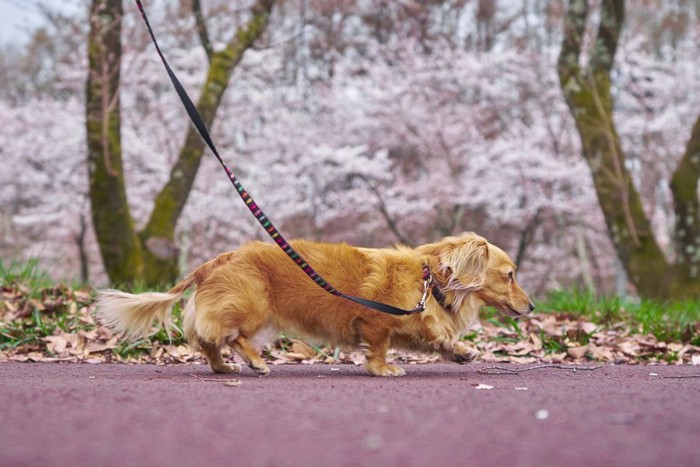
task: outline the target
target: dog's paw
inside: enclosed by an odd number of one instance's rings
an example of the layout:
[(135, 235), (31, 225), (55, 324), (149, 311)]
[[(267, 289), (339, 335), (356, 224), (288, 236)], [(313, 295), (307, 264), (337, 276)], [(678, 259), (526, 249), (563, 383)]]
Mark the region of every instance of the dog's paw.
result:
[(450, 359), (455, 362), (461, 364), (469, 363), (475, 360), (481, 353), (476, 349), (468, 346), (463, 343), (459, 342), (453, 345), (452, 353), (449, 356)]
[(252, 369), (259, 375), (262, 376), (267, 376), (270, 372), (270, 370), (268, 366), (263, 362), (260, 363), (255, 365), (251, 364), (250, 367)]
[(398, 366), (386, 364), (381, 366), (375, 367), (368, 367), (367, 370), (372, 376), (395, 377), (404, 376), (406, 373), (404, 369)]
[(213, 366), (212, 368), (215, 373), (222, 374), (226, 374), (237, 373), (241, 372), (242, 367), (238, 364), (233, 363), (235, 364), (224, 364), (215, 368)]

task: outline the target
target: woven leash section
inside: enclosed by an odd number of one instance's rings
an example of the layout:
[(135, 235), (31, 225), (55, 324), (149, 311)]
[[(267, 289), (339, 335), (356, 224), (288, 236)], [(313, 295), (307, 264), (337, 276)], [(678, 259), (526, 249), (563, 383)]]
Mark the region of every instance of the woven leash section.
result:
[[(345, 294), (335, 288), (321, 277), (303, 258), (300, 254), (293, 249), (238, 180), (232, 170), (226, 165), (215, 146), (211, 138), (204, 122), (196, 108), (168, 63), (158, 44), (142, 4), (141, 0), (135, 0), (156, 50), (161, 59), (173, 85), (185, 108), (192, 122), (207, 145), (220, 163), (237, 192), (250, 211), (269, 235), (285, 253), (291, 259), (318, 285), (331, 294), (346, 299), (375, 310), (395, 315), (408, 315), (425, 311), (425, 300), (422, 300), (413, 310), (406, 310), (382, 303)], [(424, 270), (424, 283), (428, 285), (427, 278), (430, 274)]]

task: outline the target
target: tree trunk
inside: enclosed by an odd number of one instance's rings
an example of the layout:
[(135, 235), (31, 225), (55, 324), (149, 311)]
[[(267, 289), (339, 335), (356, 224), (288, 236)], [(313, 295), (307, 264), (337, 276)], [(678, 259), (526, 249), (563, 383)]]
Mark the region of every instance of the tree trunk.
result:
[[(178, 159), (172, 169), (169, 180), (157, 196), (151, 216), (143, 231), (136, 233), (127, 202), (122, 171), (118, 88), (119, 82), (119, 62), (121, 57), (120, 22), (122, 15), (121, 0), (92, 0), (92, 25), (89, 38), (89, 69), (87, 91), (87, 111), (88, 159), (93, 220), (105, 267), (112, 282), (131, 285), (136, 280), (150, 286), (166, 284), (178, 279), (178, 252), (174, 239), (176, 223), (185, 205), (199, 167), (205, 145), (194, 127), (190, 127)], [(258, 0), (251, 10), (251, 19), (234, 34), (223, 50), (216, 52), (211, 49), (199, 2), (193, 2), (199, 35), (209, 59), (209, 69), (197, 107), (206, 125), (211, 126), (234, 69), (242, 58), (244, 53), (265, 30), (274, 0)]]
[(123, 173), (121, 149), (119, 88), (121, 52), (120, 35), (121, 31), (122, 7), (121, 0), (93, 0), (90, 13), (90, 30), (88, 38), (88, 58), (89, 68), (86, 89), (87, 156), (92, 219), (105, 267), (112, 282), (119, 284), (130, 284), (143, 273), (143, 265), (141, 244), (137, 236), (127, 201)]
[[(588, 66), (583, 69), (580, 65), (580, 51), (588, 13), (587, 0), (571, 0), (566, 14), (564, 35), (558, 65), (561, 88), (574, 118), (581, 138), (583, 153), (591, 171), (599, 203), (605, 217), (608, 230), (620, 260), (640, 296), (661, 299), (693, 297), (700, 291), (700, 283), (697, 279), (697, 267), (699, 259), (695, 256), (695, 268), (670, 264), (657, 242), (648, 219), (644, 212), (641, 199), (628, 170), (613, 119), (613, 109), (610, 74), (624, 18), (624, 2), (619, 0), (606, 0), (602, 1), (600, 24)], [(697, 171), (694, 179), (695, 184), (692, 190), (691, 170), (682, 164), (683, 175), (674, 176), (678, 194), (684, 201), (680, 209), (684, 212), (697, 212)], [(692, 166), (693, 156), (689, 153), (698, 154), (697, 142), (694, 150), (689, 149), (683, 161)], [(697, 218), (691, 214), (685, 217), (697, 226)], [(687, 244), (679, 243), (684, 252)], [(697, 156), (693, 168), (698, 169)], [(695, 240), (700, 241), (696, 231)], [(689, 274), (694, 269), (695, 277)]]
[(675, 229), (674, 234), (677, 268), (679, 277), (684, 279), (677, 285), (695, 291), (695, 296), (700, 295), (700, 288), (698, 284), (700, 276), (700, 203), (698, 195), (698, 182), (700, 178), (700, 115), (695, 123), (683, 157), (674, 173), (670, 184), (674, 202), (675, 214)]

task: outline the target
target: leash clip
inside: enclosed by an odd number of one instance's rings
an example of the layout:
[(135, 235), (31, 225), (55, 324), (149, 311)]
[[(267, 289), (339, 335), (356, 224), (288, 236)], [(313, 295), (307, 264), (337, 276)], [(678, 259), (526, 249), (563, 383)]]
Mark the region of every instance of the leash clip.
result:
[(428, 274), (427, 278), (424, 281), (424, 289), (422, 297), (417, 306), (416, 309), (423, 311), (425, 307), (428, 297), (429, 292), (432, 284), (432, 275)]

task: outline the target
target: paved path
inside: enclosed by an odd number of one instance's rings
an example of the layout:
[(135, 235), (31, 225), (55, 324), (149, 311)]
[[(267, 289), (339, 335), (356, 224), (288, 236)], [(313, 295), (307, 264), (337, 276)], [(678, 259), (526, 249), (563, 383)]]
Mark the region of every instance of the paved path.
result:
[[(476, 372), (486, 364), (463, 366), (440, 364), (407, 366), (408, 376), (396, 379), (366, 377), (362, 368), (349, 365), (274, 365), (270, 377), (260, 378), (245, 370), (237, 377), (240, 386), (227, 386), (221, 381), (233, 378), (211, 374), (205, 366), (181, 366), (0, 363), (0, 466), (264, 466), (510, 466), (700, 466), (700, 379), (686, 377), (700, 374), (700, 367), (609, 366), (593, 371), (568, 371), (548, 368), (512, 375), (484, 375)], [(491, 385), (493, 389), (477, 389), (478, 384)]]

